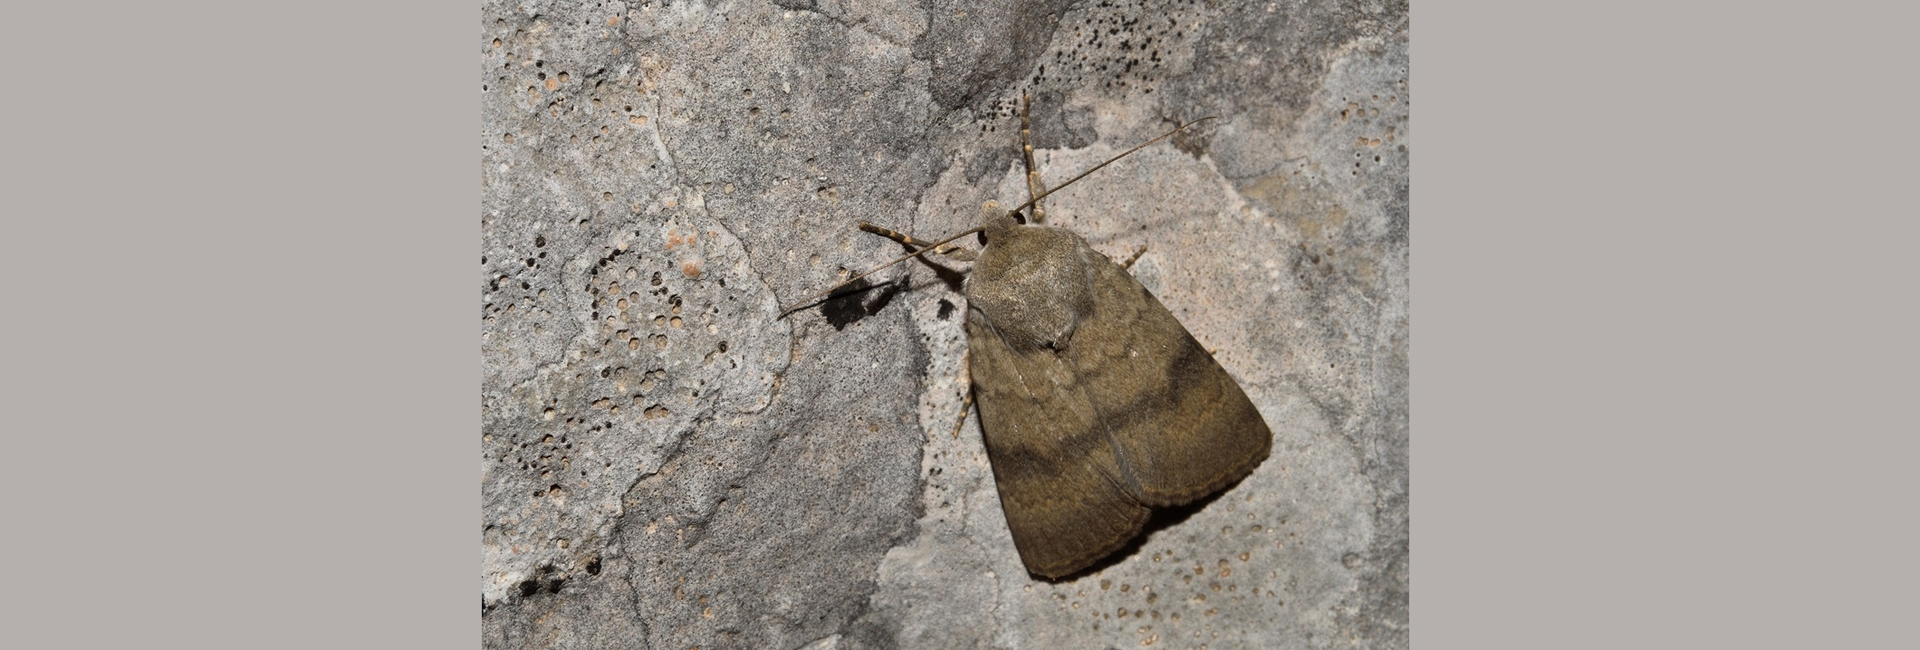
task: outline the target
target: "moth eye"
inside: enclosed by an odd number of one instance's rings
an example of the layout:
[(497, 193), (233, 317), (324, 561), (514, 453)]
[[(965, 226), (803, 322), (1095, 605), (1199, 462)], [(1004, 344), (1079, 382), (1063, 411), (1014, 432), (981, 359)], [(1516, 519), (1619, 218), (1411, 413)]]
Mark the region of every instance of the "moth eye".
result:
[(988, 244), (988, 238), (985, 232), (983, 231), (976, 233), (978, 245), (985, 246)]

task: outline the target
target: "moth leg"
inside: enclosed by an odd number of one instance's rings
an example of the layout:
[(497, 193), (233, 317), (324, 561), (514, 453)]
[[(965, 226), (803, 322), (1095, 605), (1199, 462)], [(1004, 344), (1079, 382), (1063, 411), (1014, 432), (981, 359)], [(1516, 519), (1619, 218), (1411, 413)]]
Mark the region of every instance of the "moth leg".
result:
[(951, 433), (952, 437), (957, 438), (964, 424), (967, 420), (973, 404), (973, 393), (970, 386), (964, 396), (962, 411)]
[[(1031, 140), (1029, 111), (1030, 113), (1031, 97), (1023, 93), (1021, 113), (1021, 134), (1023, 160), (1026, 171), (1026, 177), (1030, 200), (1044, 193), (1045, 187), (1034, 160), (1034, 149)], [(1038, 201), (1034, 201), (1031, 207), (1032, 221), (1037, 224), (1045, 222), (1045, 211)]]
[[(860, 230), (886, 237), (900, 243), (917, 248), (927, 248), (932, 242), (918, 239), (902, 233), (863, 221), (859, 225)], [(933, 252), (946, 255), (959, 261), (970, 262), (976, 260), (976, 255), (973, 251), (950, 244), (934, 248)]]
[[(967, 420), (974, 401), (973, 385), (968, 380), (964, 395), (962, 410), (951, 433), (951, 437), (957, 438), (960, 431)], [(961, 366), (963, 375), (968, 375), (969, 366), (964, 352)]]
[(1123, 263), (1121, 265), (1123, 269), (1129, 269), (1147, 250), (1147, 245), (1143, 245)]

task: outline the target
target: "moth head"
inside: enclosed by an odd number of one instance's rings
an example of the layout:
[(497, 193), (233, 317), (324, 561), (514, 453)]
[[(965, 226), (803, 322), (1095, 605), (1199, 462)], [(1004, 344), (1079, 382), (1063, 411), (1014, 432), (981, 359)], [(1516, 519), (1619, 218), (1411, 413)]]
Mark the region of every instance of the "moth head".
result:
[(1004, 241), (1011, 233), (1013, 228), (1021, 222), (1017, 218), (1017, 213), (1006, 210), (996, 201), (990, 200), (982, 204), (980, 242), (983, 246), (997, 240)]

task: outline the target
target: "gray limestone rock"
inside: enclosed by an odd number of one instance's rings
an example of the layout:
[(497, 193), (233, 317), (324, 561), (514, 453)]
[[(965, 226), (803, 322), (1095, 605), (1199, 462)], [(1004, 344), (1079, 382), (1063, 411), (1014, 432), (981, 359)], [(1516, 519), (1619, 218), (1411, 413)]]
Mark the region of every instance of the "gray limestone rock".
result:
[[(480, 40), (482, 135), (482, 622), (484, 644), (491, 648), (1406, 647), (1408, 636), (1408, 22), (1405, 2), (1272, 3), (775, 1), (483, 4)], [(1220, 118), (1120, 161), (1047, 199), (1050, 224), (1070, 226), (1115, 258), (1149, 247), (1133, 271), (1241, 383), (1276, 433), (1273, 455), (1246, 480), (1202, 505), (1164, 513), (1135, 546), (1077, 579), (1051, 583), (1026, 574), (1007, 531), (974, 417), (953, 437), (964, 387), (963, 262), (907, 263), (875, 274), (873, 288), (777, 319), (779, 309), (901, 253), (900, 245), (855, 229), (862, 219), (929, 239), (975, 226), (982, 201), (1024, 202), (1017, 105), (1031, 93), (1037, 159), (1054, 184), (1180, 122), (1212, 114)]]

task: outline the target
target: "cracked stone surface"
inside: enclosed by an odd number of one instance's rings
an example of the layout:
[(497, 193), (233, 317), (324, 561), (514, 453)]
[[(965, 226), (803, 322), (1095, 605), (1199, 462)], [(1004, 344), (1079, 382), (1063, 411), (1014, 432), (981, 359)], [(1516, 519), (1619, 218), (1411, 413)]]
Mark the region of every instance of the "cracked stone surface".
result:
[[(763, 0), (735, 2), (483, 3), (481, 16), (482, 610), (483, 643), (491, 648), (1404, 647), (1408, 644), (1408, 22), (1405, 2), (1276, 3)], [(779, 309), (901, 253), (900, 245), (855, 229), (862, 219), (930, 239), (976, 225), (982, 201), (1024, 202), (1017, 105), (1031, 93), (1036, 159), (1053, 184), (1188, 119), (1220, 117), (1116, 163), (1047, 199), (1048, 216), (1115, 258), (1148, 247), (1133, 271), (1241, 383), (1276, 433), (1273, 455), (1248, 478), (1207, 503), (1158, 516), (1140, 543), (1079, 578), (1053, 583), (1026, 574), (1008, 534), (974, 417), (952, 436), (964, 391), (963, 262), (909, 263), (874, 274), (875, 287), (776, 319)]]

